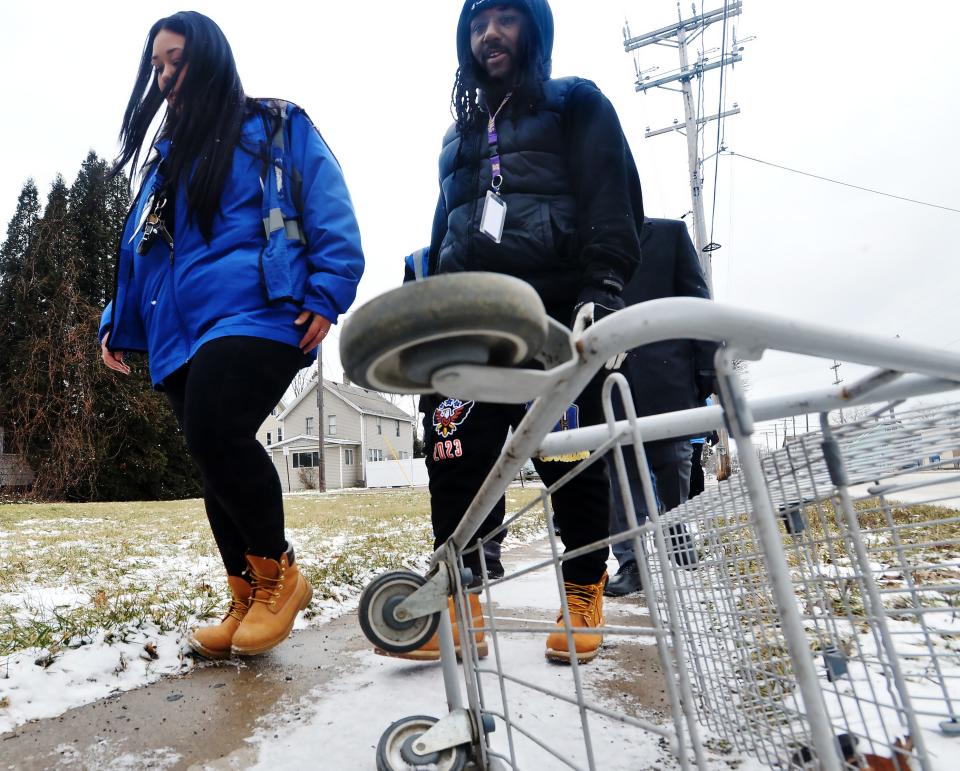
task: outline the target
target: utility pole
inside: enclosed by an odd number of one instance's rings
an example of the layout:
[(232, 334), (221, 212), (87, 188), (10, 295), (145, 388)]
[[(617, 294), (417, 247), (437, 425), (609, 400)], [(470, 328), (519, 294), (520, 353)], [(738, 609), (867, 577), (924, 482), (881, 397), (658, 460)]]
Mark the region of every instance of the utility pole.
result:
[[(692, 205), (694, 242), (711, 298), (715, 298), (712, 271), (711, 253), (720, 247), (714, 242), (707, 243), (706, 227), (703, 199), (703, 161), (699, 156), (699, 138), (701, 129), (710, 122), (741, 113), (736, 102), (730, 110), (720, 110), (717, 114), (698, 117), (694, 104), (692, 82), (693, 78), (701, 79), (706, 72), (732, 65), (742, 60), (742, 47), (737, 44), (735, 36), (729, 51), (724, 47), (717, 61), (709, 61), (703, 53), (691, 67), (687, 47), (704, 34), (706, 28), (718, 21), (726, 23), (728, 19), (742, 14), (742, 0), (724, 0), (723, 8), (696, 15), (696, 6), (692, 5), (694, 16), (686, 20), (682, 19), (679, 1), (677, 5), (678, 23), (633, 37), (626, 25), (624, 29), (624, 50), (629, 53), (653, 44), (678, 49), (680, 70), (652, 80), (637, 68), (636, 91), (643, 93), (654, 88), (667, 88), (669, 84), (679, 82), (684, 108), (684, 122), (656, 130), (646, 129), (645, 138), (681, 130), (686, 135), (689, 179)], [(719, 429), (718, 480), (726, 479), (731, 473), (729, 439), (726, 428)]]
[[(734, 40), (729, 51), (723, 50), (719, 59), (711, 62), (702, 54), (691, 67), (688, 54), (688, 46), (704, 33), (707, 27), (718, 21), (724, 22), (742, 12), (742, 0), (725, 0), (725, 7), (686, 19), (679, 19), (677, 24), (662, 28), (634, 37), (630, 36), (629, 27), (624, 28), (624, 50), (629, 53), (650, 45), (659, 45), (676, 48), (679, 55), (680, 69), (675, 72), (652, 80), (639, 71), (635, 90), (643, 93), (654, 88), (666, 88), (668, 84), (679, 81), (684, 110), (684, 122), (656, 130), (647, 129), (644, 136), (648, 139), (658, 135), (680, 131), (686, 135), (688, 155), (688, 168), (694, 226), (694, 240), (706, 280), (712, 296), (713, 290), (711, 252), (720, 247), (716, 244), (707, 242), (703, 197), (702, 161), (699, 156), (699, 137), (701, 129), (710, 122), (741, 113), (738, 105), (713, 115), (698, 117), (694, 104), (692, 82), (694, 78), (701, 79), (706, 72), (731, 65), (742, 60), (742, 47)], [(681, 12), (678, 2), (678, 18)]]
[[(833, 384), (838, 385), (843, 382), (843, 379), (839, 377), (839, 370), (842, 364), (835, 359), (833, 365), (828, 368), (834, 370), (834, 379)], [(842, 408), (839, 411), (840, 422), (845, 424), (845, 417)]]
[(319, 471), (318, 474), (318, 492), (326, 492), (324, 438), (325, 434), (323, 404), (323, 364), (322, 348), (323, 342), (318, 345), (317, 354), (318, 377), (317, 394), (318, 424)]

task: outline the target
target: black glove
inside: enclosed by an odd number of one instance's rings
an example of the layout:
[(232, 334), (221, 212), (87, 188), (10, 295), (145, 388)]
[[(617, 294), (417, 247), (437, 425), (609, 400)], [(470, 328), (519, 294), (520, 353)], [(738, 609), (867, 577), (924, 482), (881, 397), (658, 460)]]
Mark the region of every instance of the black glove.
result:
[(697, 392), (697, 400), (699, 405), (702, 406), (708, 397), (716, 393), (716, 374), (715, 370), (698, 370), (695, 374), (695, 384)]
[(571, 323), (571, 327), (583, 305), (590, 303), (594, 303), (594, 310), (593, 321), (596, 322), (625, 307), (624, 302), (617, 287), (596, 286), (590, 285), (581, 289), (574, 307)]

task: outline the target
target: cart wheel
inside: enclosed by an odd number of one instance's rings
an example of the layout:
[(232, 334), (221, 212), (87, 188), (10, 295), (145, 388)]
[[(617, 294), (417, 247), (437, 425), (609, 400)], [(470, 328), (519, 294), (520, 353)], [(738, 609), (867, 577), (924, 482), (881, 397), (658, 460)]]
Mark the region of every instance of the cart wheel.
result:
[(431, 376), (439, 369), (459, 363), (507, 367), (523, 365), (539, 353), (546, 339), (548, 324), (543, 304), (535, 290), (523, 281), (501, 274), (472, 272), (441, 275), (410, 283), (382, 295), (361, 307), (345, 322), (340, 341), (341, 362), (349, 377), (360, 386), (379, 391), (398, 393), (432, 393)]
[(437, 771), (460, 771), (465, 768), (467, 759), (467, 749), (463, 745), (424, 755), (417, 754), (412, 748), (419, 738), (437, 722), (437, 718), (426, 716), (411, 716), (395, 722), (385, 731), (380, 740), (377, 751), (377, 771), (403, 771), (428, 767)]
[(361, 627), (368, 640), (383, 650), (393, 653), (403, 653), (415, 650), (427, 642), (438, 628), (440, 618), (439, 613), (399, 622), (393, 615), (394, 608), (426, 582), (424, 576), (408, 571), (391, 571), (380, 575), (367, 585), (360, 597), (358, 614)]

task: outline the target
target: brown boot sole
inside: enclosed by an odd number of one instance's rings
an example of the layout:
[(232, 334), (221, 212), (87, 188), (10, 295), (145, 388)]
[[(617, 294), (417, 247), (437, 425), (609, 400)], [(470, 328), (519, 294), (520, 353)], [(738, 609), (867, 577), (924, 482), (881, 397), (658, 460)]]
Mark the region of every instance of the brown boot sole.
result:
[(231, 650), (216, 651), (206, 648), (192, 637), (188, 640), (188, 644), (192, 651), (203, 658), (211, 660), (224, 660), (231, 657)]
[[(560, 663), (571, 664), (571, 655), (569, 651), (561, 650), (548, 649), (545, 652), (545, 656), (548, 660)], [(586, 663), (591, 661), (599, 655), (600, 646), (592, 651), (582, 652), (577, 652), (577, 659), (578, 663)]]
[[(284, 632), (269, 642), (253, 648), (239, 648), (236, 646), (231, 646), (231, 654), (238, 656), (253, 656), (261, 654), (273, 649), (289, 637), (296, 619), (296, 612), (292, 617)], [(304, 579), (307, 589), (305, 597), (299, 605), (298, 612), (303, 611), (309, 604), (313, 596), (313, 590), (309, 583)]]
[[(439, 650), (432, 650), (428, 651), (420, 650), (416, 650), (404, 653), (391, 652), (375, 647), (373, 653), (383, 656), (408, 660), (426, 662), (439, 661), (440, 657)], [(488, 646), (486, 640), (476, 643), (478, 658), (482, 659), (488, 657)], [(456, 646), (455, 651), (458, 660), (462, 660), (461, 650), (460, 646)]]

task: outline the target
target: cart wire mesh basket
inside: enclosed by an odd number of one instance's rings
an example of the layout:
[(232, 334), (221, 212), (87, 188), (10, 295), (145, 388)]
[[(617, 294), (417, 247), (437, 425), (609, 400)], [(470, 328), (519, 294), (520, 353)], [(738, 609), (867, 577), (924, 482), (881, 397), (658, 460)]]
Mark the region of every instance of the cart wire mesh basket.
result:
[[(831, 425), (824, 414), (821, 430), (793, 438), (760, 460), (765, 483), (777, 519), (795, 603), (806, 637), (800, 642), (817, 668), (818, 683), (839, 754), (848, 768), (947, 768), (957, 745), (943, 736), (960, 734), (960, 496), (947, 488), (960, 479), (960, 405), (896, 413), (890, 410), (855, 423)], [(695, 548), (699, 557), (693, 570), (668, 557), (659, 558), (649, 524), (643, 543), (658, 597), (664, 597), (663, 568), (671, 572), (678, 602), (682, 642), (692, 667), (693, 692), (700, 722), (774, 768), (819, 768), (810, 733), (807, 708), (800, 693), (779, 606), (771, 589), (766, 556), (756, 529), (757, 513), (741, 475), (735, 475), (661, 517), (658, 526), (669, 532), (686, 531), (688, 538), (667, 540), (673, 550)]]

